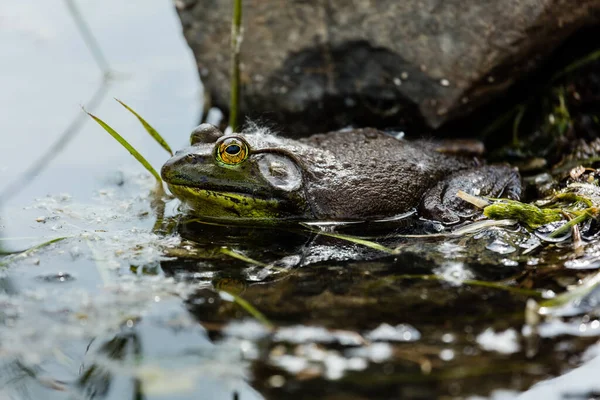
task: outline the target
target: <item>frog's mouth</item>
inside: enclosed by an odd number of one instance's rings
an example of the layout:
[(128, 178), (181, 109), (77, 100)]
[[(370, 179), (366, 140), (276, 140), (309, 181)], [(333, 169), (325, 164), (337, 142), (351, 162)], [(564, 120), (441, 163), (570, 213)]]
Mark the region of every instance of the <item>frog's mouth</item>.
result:
[(235, 197), (244, 197), (255, 198), (265, 200), (274, 200), (273, 191), (256, 185), (254, 186), (239, 184), (235, 184), (226, 180), (220, 180), (216, 183), (204, 178), (192, 179), (185, 174), (181, 173), (175, 173), (166, 171), (164, 166), (161, 174), (163, 179), (174, 194), (179, 197), (175, 192), (179, 193), (186, 192), (186, 197), (191, 196), (206, 196), (205, 192), (216, 193), (229, 194)]
[(182, 200), (198, 214), (209, 217), (233, 220), (244, 219), (256, 220), (275, 219), (282, 217), (281, 208), (281, 201), (272, 197), (264, 198), (253, 194), (237, 191), (230, 191), (226, 188), (219, 188), (218, 190), (174, 184), (168, 184), (170, 191), (177, 197)]
[(176, 183), (171, 183), (167, 182), (169, 189), (173, 192), (181, 193), (182, 190), (192, 195), (204, 197), (205, 196), (212, 196), (217, 194), (225, 196), (232, 196), (232, 198), (253, 198), (268, 201), (268, 200), (277, 201), (272, 195), (262, 191), (254, 189), (255, 190), (246, 190), (242, 187), (204, 184), (202, 185), (192, 185)]

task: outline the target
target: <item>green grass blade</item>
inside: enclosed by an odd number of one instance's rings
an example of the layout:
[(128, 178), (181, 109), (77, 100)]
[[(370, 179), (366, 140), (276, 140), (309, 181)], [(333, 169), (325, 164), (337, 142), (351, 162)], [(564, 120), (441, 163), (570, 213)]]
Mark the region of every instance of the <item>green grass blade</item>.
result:
[(52, 244), (66, 239), (71, 236), (66, 236), (64, 237), (59, 237), (42, 243), (34, 246), (24, 251), (5, 257), (0, 263), (0, 268), (4, 267), (11, 263), (18, 257), (25, 257), (29, 255), (38, 250), (48, 246)]
[[(506, 291), (516, 294), (529, 296), (538, 298), (542, 297), (542, 293), (540, 290), (530, 289), (526, 289), (512, 286), (499, 282), (485, 281), (468, 279), (460, 282), (461, 285), (482, 287)], [(430, 274), (403, 274), (382, 278), (388, 281), (405, 280), (411, 280), (413, 279), (418, 280), (431, 281), (454, 282), (454, 280), (443, 276)]]
[(600, 272), (598, 272), (584, 279), (583, 283), (574, 288), (567, 291), (551, 299), (543, 301), (539, 303), (540, 308), (539, 313), (543, 315), (550, 314), (551, 312), (572, 302), (580, 300), (594, 289), (600, 284)]
[(551, 82), (554, 82), (564, 76), (576, 70), (585, 66), (590, 63), (600, 59), (600, 50), (596, 50), (570, 64), (562, 70), (557, 73), (552, 77)]
[(365, 246), (376, 250), (391, 254), (398, 254), (398, 250), (395, 250), (370, 240), (362, 239), (354, 236), (342, 234), (327, 232), (313, 228), (309, 225), (302, 223), (299, 224), (303, 226), (309, 230), (317, 234), (334, 238)]
[(126, 149), (130, 152), (134, 158), (140, 162), (146, 169), (149, 172), (154, 176), (157, 181), (157, 184), (162, 187), (162, 180), (160, 176), (156, 171), (144, 157), (134, 148), (119, 134), (112, 128), (107, 124), (99, 118), (92, 114), (84, 110), (88, 115), (92, 118), (101, 126), (116, 140)]
[(249, 264), (254, 265), (265, 268), (269, 268), (269, 265), (253, 259), (244, 255), (239, 252), (233, 250), (226, 247), (221, 247), (220, 252), (226, 255), (231, 257), (245, 262)]
[(122, 101), (116, 98), (114, 99), (118, 102), (137, 118), (144, 128), (156, 142), (172, 156), (174, 155), (172, 150), (164, 138), (143, 118), (139, 114), (126, 104)]
[(586, 211), (584, 213), (572, 219), (561, 226), (551, 233), (548, 237), (553, 238), (560, 237), (568, 232), (574, 226), (592, 217)]
[(221, 292), (225, 293), (233, 298), (234, 302), (244, 309), (245, 311), (266, 327), (272, 330), (273, 325), (262, 313), (251, 304), (247, 301), (241, 297), (231, 292), (222, 290)]
[(513, 134), (512, 141), (512, 145), (516, 147), (519, 145), (519, 127), (527, 109), (527, 104), (526, 104), (519, 106), (517, 114), (514, 119), (513, 121), (512, 134)]

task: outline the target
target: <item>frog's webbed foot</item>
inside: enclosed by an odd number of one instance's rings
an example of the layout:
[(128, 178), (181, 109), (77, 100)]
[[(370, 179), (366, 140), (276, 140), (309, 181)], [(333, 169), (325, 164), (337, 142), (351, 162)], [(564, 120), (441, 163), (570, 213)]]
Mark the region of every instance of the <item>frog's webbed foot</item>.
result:
[(479, 211), (473, 206), (455, 195), (461, 190), (476, 196), (501, 197), (518, 200), (521, 194), (521, 183), (519, 173), (511, 167), (503, 165), (489, 165), (454, 173), (444, 180), (439, 182), (425, 193), (421, 201), (420, 208), (421, 215), (426, 218), (440, 221), (446, 224), (453, 224), (470, 217)]

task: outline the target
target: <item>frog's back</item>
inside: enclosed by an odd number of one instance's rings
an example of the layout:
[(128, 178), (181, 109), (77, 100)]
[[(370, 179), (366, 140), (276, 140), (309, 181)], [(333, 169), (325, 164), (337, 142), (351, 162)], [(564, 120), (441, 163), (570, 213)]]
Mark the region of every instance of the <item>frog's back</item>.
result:
[(327, 150), (334, 154), (337, 163), (346, 164), (346, 168), (358, 168), (362, 171), (369, 166), (380, 169), (390, 168), (395, 169), (399, 168), (403, 170), (413, 167), (432, 172), (448, 170), (456, 170), (467, 164), (458, 158), (443, 154), (436, 150), (438, 146), (433, 142), (422, 140), (410, 141), (396, 138), (373, 128), (350, 130), (316, 134), (298, 141), (319, 149)]
[(359, 129), (348, 131), (341, 131), (314, 135), (299, 141), (315, 150), (303, 155), (311, 173), (307, 179), (306, 192), (310, 204), (314, 205), (313, 212), (316, 216), (327, 216), (331, 218), (351, 220), (382, 217), (404, 213), (416, 207), (425, 191), (442, 178), (455, 171), (467, 168), (471, 165), (466, 161), (437, 152), (434, 144), (423, 141), (412, 142), (398, 139), (374, 129)]

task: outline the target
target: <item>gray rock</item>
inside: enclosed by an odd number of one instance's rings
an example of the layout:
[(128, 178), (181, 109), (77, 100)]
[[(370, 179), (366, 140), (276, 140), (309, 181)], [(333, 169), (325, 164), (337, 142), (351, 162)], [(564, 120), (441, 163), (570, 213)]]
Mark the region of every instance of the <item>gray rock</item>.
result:
[[(434, 129), (447, 121), (469, 113), (500, 94), (526, 72), (533, 70), (558, 45), (576, 30), (600, 22), (600, 0), (272, 0), (244, 0), (244, 39), (242, 45), (242, 111), (249, 116), (278, 123), (288, 133), (302, 133), (342, 127), (349, 124), (398, 126), (417, 121)], [(204, 84), (214, 105), (227, 110), (229, 95), (230, 39), (232, 0), (175, 0), (182, 23), (184, 35), (194, 52)]]

